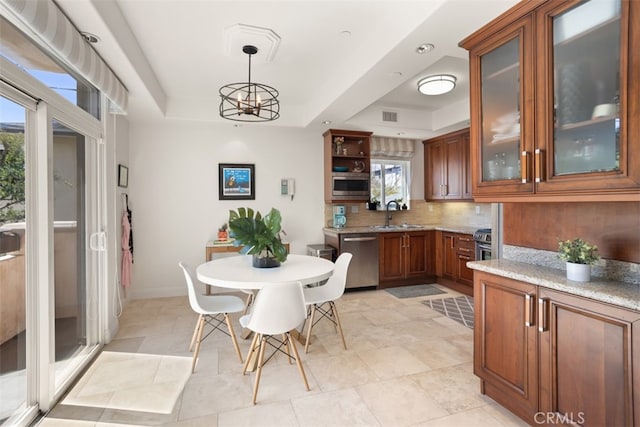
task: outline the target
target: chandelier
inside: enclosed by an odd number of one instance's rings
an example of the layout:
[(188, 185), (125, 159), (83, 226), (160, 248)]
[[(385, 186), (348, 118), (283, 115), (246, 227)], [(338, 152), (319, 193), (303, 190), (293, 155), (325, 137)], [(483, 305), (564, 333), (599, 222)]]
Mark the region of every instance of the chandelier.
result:
[(219, 110), (221, 117), (231, 120), (246, 122), (253, 122), (272, 121), (278, 119), (280, 115), (279, 111), (280, 107), (278, 99), (279, 92), (274, 88), (267, 85), (251, 82), (251, 56), (258, 52), (257, 47), (250, 45), (245, 45), (242, 49), (249, 57), (248, 82), (232, 83), (221, 87), (219, 91), (221, 99)]

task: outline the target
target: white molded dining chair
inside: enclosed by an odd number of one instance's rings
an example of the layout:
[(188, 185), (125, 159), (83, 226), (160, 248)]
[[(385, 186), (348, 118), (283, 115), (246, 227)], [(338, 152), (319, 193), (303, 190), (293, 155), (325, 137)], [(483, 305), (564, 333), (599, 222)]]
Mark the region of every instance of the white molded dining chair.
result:
[[(329, 319), (340, 334), (345, 351), (347, 348), (335, 301), (343, 295), (345, 290), (348, 267), (352, 258), (352, 253), (344, 252), (336, 259), (335, 266), (333, 273), (325, 284), (317, 287), (304, 288), (304, 293), (305, 303), (310, 311), (306, 335), (305, 348), (307, 354), (310, 341), (311, 331), (314, 325), (324, 318)], [(320, 317), (314, 321), (316, 312), (320, 314)]]
[[(236, 352), (241, 363), (243, 360), (233, 327), (228, 314), (231, 313), (242, 312), (245, 307), (245, 303), (238, 296), (224, 295), (201, 295), (196, 292), (191, 272), (189, 268), (186, 264), (179, 262), (178, 264), (183, 271), (187, 285), (189, 300), (191, 307), (199, 316), (195, 331), (192, 337), (191, 344), (189, 350), (191, 351), (195, 342), (195, 347), (192, 364), (192, 372), (195, 372), (195, 368), (201, 342), (212, 333), (218, 330), (231, 337)], [(203, 337), (205, 326), (207, 324), (214, 328)], [(226, 330), (221, 327), (226, 324)]]
[[(243, 315), (247, 314), (255, 296), (255, 291), (250, 289), (238, 289), (237, 291), (244, 293), (246, 296), (245, 304), (245, 308), (243, 312)], [(222, 288), (212, 285), (207, 285), (207, 295), (228, 294), (231, 290), (227, 288)], [(240, 256), (240, 252), (221, 252), (213, 254), (210, 260), (224, 258)]]
[[(257, 369), (252, 399), (252, 403), (255, 404), (263, 366), (279, 351), (287, 355), (291, 364), (291, 358), (295, 359), (299, 371), (308, 392), (309, 386), (294, 340), (289, 332), (304, 322), (306, 311), (302, 289), (302, 283), (282, 283), (264, 284), (256, 296), (253, 304), (251, 313), (240, 318), (240, 324), (255, 333), (243, 369), (243, 374), (246, 374), (250, 364), (254, 360), (255, 352), (258, 351)], [(265, 362), (264, 355), (267, 345), (273, 346), (274, 350)]]

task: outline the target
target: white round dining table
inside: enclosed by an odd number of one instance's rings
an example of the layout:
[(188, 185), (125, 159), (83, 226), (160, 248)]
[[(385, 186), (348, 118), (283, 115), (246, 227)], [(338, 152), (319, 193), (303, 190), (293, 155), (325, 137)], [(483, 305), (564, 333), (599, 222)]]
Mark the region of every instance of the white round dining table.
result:
[(252, 266), (252, 255), (241, 255), (216, 259), (204, 263), (198, 266), (196, 270), (197, 279), (205, 284), (234, 289), (260, 289), (266, 283), (291, 283), (300, 282), (304, 285), (319, 282), (330, 277), (333, 273), (334, 263), (326, 259), (314, 256), (289, 254), (286, 260), (279, 267), (269, 268), (257, 268)]

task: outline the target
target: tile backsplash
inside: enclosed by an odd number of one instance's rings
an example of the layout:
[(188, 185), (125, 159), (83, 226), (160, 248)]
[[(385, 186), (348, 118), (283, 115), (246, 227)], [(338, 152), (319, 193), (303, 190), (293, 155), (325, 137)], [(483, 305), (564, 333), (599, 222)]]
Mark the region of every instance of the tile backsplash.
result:
[[(491, 204), (486, 203), (460, 202), (426, 202), (422, 200), (411, 200), (411, 210), (401, 211), (393, 210), (391, 224), (436, 224), (461, 225), (482, 228), (491, 226)], [(353, 204), (345, 203), (348, 227), (360, 226), (381, 225), (385, 223), (385, 210), (373, 211), (367, 210), (365, 203)], [(332, 204), (325, 204), (325, 226), (332, 227)]]

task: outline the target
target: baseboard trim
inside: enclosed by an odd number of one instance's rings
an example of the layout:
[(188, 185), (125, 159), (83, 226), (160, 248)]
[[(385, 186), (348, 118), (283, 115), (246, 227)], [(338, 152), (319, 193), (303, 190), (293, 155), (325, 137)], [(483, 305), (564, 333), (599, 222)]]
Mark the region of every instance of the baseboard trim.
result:
[(132, 300), (133, 299), (146, 299), (168, 297), (183, 296), (187, 296), (187, 291), (185, 286), (165, 288), (154, 288), (136, 289), (134, 285), (133, 287), (127, 290)]

